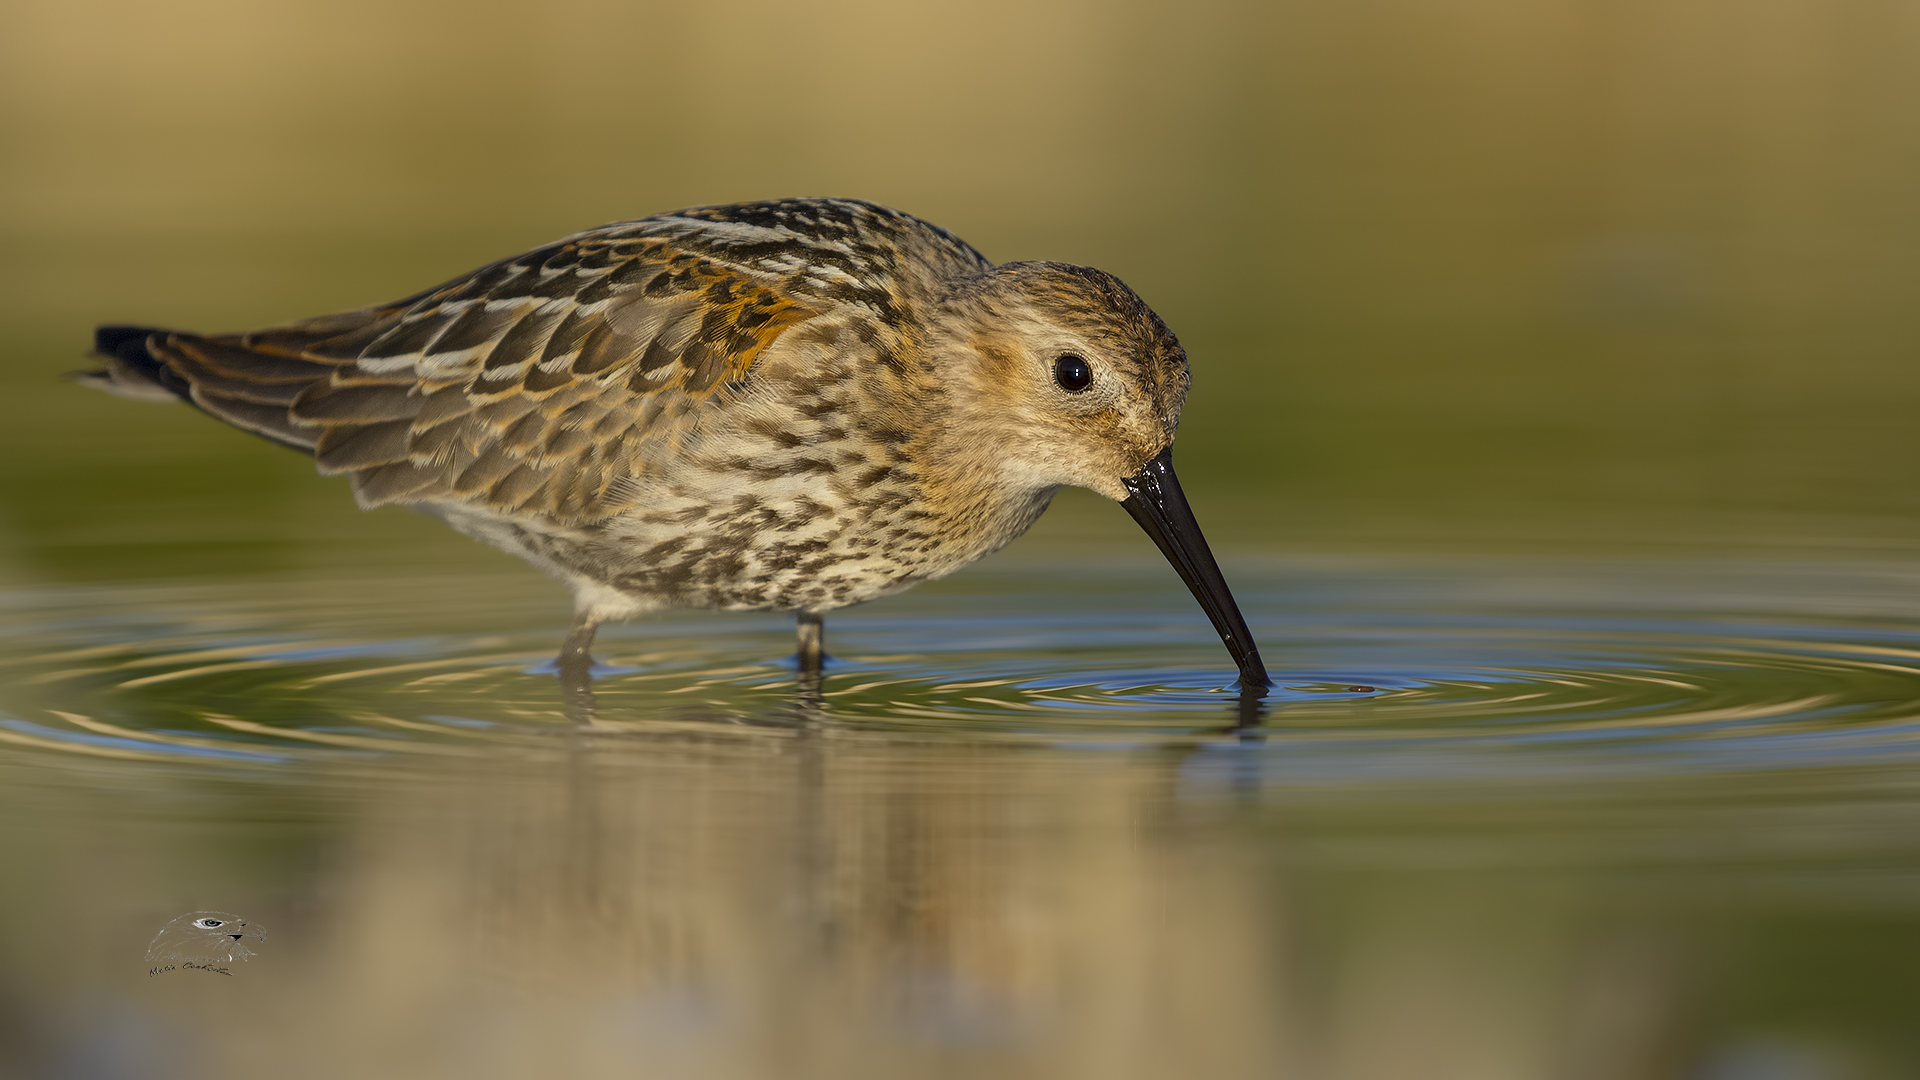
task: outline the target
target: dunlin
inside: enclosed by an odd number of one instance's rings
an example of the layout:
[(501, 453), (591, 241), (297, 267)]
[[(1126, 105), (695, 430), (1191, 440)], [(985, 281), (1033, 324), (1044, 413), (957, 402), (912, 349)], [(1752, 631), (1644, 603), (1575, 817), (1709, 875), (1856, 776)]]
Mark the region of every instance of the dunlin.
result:
[(1037, 520), (1060, 485), (1081, 485), (1122, 503), (1177, 569), (1220, 633), (1248, 690), (1270, 684), (1254, 643), (1196, 523), (1172, 469), (1171, 446), (1190, 375), (1177, 338), (1132, 290), (1104, 271), (1056, 262), (993, 263), (948, 231), (884, 206), (844, 199), (796, 199), (684, 210), (580, 232), (393, 303), (249, 333), (205, 335), (129, 326), (100, 327), (95, 345), (108, 367), (82, 379), (128, 396), (187, 400), (217, 418), (313, 456), (321, 473), (348, 475), (360, 505), (405, 504), (441, 517), (461, 532), (516, 553), (572, 586), (577, 617), (560, 655), (562, 679), (584, 685), (593, 635), (601, 621), (667, 607), (796, 610), (803, 670), (819, 671), (822, 614), (946, 575), (1015, 539)]

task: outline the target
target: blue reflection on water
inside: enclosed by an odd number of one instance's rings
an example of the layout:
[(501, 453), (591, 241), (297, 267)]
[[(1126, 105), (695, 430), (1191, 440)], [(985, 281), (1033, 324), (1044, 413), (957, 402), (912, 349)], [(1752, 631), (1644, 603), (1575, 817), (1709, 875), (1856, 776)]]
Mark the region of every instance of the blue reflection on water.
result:
[(293, 760), (286, 755), (237, 749), (224, 749), (162, 741), (149, 741), (52, 728), (11, 717), (0, 717), (0, 726), (38, 738), (78, 745), (137, 751), (145, 753), (275, 764)]

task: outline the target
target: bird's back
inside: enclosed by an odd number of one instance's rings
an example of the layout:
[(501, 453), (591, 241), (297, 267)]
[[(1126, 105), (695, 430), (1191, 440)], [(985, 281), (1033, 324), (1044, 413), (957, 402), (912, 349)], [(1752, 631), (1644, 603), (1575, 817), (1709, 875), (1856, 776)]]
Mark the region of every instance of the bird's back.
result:
[(943, 277), (985, 271), (989, 261), (948, 232), (900, 212), (853, 200), (799, 199), (686, 210), (590, 230), (498, 262), (398, 302), (247, 333), (205, 335), (123, 326), (101, 327), (95, 345), (110, 367), (92, 378), (134, 396), (172, 393), (229, 423), (313, 455), (322, 472), (349, 475), (361, 505), (424, 503), (564, 527), (586, 526), (621, 512), (622, 494), (658, 460), (673, 455), (713, 411), (752, 392), (756, 365), (778, 338), (798, 325), (821, 319), (862, 340), (882, 363), (908, 352), (913, 309)]

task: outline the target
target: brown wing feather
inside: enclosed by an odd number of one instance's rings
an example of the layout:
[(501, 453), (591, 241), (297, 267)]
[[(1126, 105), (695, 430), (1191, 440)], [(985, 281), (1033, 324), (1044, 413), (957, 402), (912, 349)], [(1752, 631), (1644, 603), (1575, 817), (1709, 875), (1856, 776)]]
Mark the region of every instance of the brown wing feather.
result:
[(682, 426), (689, 413), (725, 385), (744, 379), (763, 350), (789, 326), (818, 314), (772, 280), (660, 238), (603, 238), (587, 234), (493, 265), (407, 301), (240, 335), (154, 334), (148, 351), (190, 385), (194, 403), (229, 422), (313, 453), (322, 472), (351, 474), (361, 504), (434, 501), (477, 504), (504, 512), (540, 514), (560, 524), (582, 524), (608, 516), (614, 486), (642, 470), (643, 445)]

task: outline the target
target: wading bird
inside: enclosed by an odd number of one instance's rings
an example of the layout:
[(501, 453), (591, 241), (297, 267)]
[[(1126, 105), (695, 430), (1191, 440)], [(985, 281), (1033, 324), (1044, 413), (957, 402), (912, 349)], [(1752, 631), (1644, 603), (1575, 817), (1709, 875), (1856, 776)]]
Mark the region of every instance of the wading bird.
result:
[(1035, 522), (1060, 485), (1084, 486), (1121, 503), (1151, 536), (1199, 600), (1238, 666), (1242, 688), (1256, 693), (1270, 684), (1254, 643), (1172, 471), (1171, 444), (1190, 378), (1185, 353), (1160, 317), (1113, 275), (1056, 261), (994, 264), (948, 231), (884, 206), (844, 199), (795, 199), (683, 210), (581, 232), (392, 303), (240, 334), (203, 335), (133, 326), (101, 326), (95, 348), (108, 366), (81, 379), (131, 397), (186, 400), (224, 421), (312, 456), (323, 473), (349, 475), (359, 505), (405, 504), (441, 517), (457, 530), (520, 555), (573, 588), (576, 618), (559, 657), (563, 683), (587, 686), (592, 638), (600, 622), (669, 606), (797, 611), (801, 670), (819, 675), (823, 613), (946, 575), (1013, 540)]

